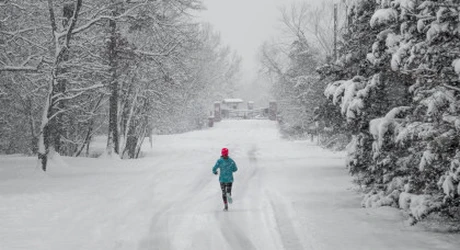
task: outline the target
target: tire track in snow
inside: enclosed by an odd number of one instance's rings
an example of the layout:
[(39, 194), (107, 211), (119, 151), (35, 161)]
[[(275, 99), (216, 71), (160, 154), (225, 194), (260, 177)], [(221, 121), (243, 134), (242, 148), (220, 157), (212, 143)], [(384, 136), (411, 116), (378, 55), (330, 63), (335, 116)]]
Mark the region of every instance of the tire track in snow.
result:
[(250, 165), (256, 165), (257, 163), (257, 158), (256, 154), (258, 150), (257, 146), (255, 145), (252, 146), (252, 147), (247, 153), (249, 160)]
[[(139, 244), (138, 250), (155, 250), (170, 249), (169, 234), (167, 224), (167, 219), (164, 215), (168, 214), (173, 208), (172, 202), (160, 208), (158, 213), (155, 214), (151, 220), (151, 224), (148, 236), (141, 240)], [(161, 227), (165, 224), (166, 226)]]
[(277, 201), (281, 201), (283, 199), (278, 195), (271, 194), (271, 195), (266, 194), (270, 197), (269, 201), (274, 213), (275, 220), (277, 224), (278, 232), (279, 232), (284, 249), (295, 250), (314, 249), (310, 246), (309, 248), (305, 248), (298, 237), (294, 226), (292, 222), (293, 219), (289, 217), (289, 215), (287, 207), (279, 202), (276, 205), (273, 199), (274, 197)]
[[(305, 249), (298, 237), (291, 218), (289, 218), (288, 210), (285, 205), (275, 203), (274, 200), (281, 201), (281, 197), (272, 197), (275, 195), (261, 190), (261, 187), (264, 185), (260, 183), (259, 173), (263, 173), (263, 169), (260, 169), (257, 154), (258, 150), (257, 145), (253, 145), (247, 152), (247, 156), (249, 161), (249, 168), (242, 181), (245, 187), (244, 187), (242, 195), (243, 197), (248, 195), (250, 183), (255, 184), (251, 181), (256, 181), (257, 183), (255, 188), (257, 193), (256, 197), (256, 201), (260, 203), (262, 200), (266, 200), (266, 205), (269, 209), (271, 208), (273, 212), (272, 216), (275, 229), (274, 233), (276, 233), (281, 242), (277, 242), (285, 249), (294, 250), (303, 250)], [(235, 248), (238, 249), (248, 249), (243, 244), (242, 248)], [(236, 225), (230, 225), (237, 229)], [(279, 244), (278, 247), (282, 247)]]
[[(227, 242), (231, 249), (242, 249), (249, 250), (258, 249), (247, 235), (244, 229), (239, 227), (233, 220), (237, 218), (230, 218), (235, 216), (230, 207), (230, 211), (226, 212), (216, 212), (215, 215), (216, 220), (220, 222), (219, 224), (221, 233), (223, 237)], [(238, 188), (242, 194), (239, 197), (241, 200), (248, 195), (250, 181), (256, 176), (257, 172), (257, 161), (256, 154), (257, 148), (254, 144), (252, 148), (247, 151), (247, 156), (249, 160), (249, 164), (246, 168), (242, 166), (239, 167), (241, 173), (246, 173), (242, 177), (238, 182)]]
[[(182, 192), (176, 193), (168, 202), (162, 201), (156, 212), (150, 220), (150, 228), (147, 236), (144, 237), (139, 244), (138, 250), (157, 250), (172, 249), (173, 247), (171, 240), (172, 235), (170, 235), (170, 228), (169, 224), (176, 219), (173, 214), (178, 215), (184, 213), (184, 208), (181, 208), (182, 201), (188, 201), (196, 194), (200, 192), (213, 182), (210, 175), (204, 182), (202, 178), (189, 178), (193, 181), (189, 183), (183, 183), (184, 187), (190, 187), (188, 188), (184, 188)], [(199, 176), (205, 176), (209, 173), (208, 169), (204, 169), (196, 173)], [(193, 200), (187, 205), (193, 207), (193, 204), (200, 203), (203, 199), (207, 199), (209, 196), (203, 198), (198, 200)], [(173, 226), (173, 230), (177, 229), (178, 226)], [(170, 170), (167, 174), (171, 174)], [(164, 179), (162, 178), (157, 178), (158, 179)]]
[[(183, 183), (186, 188), (181, 192), (177, 193), (166, 201), (161, 202), (161, 206), (157, 208), (151, 220), (149, 234), (140, 242), (138, 250), (165, 249), (172, 249), (182, 244), (191, 247), (195, 245), (206, 246), (216, 246), (211, 243), (201, 242), (200, 237), (196, 238), (187, 234), (180, 244), (174, 245), (175, 235), (180, 236), (182, 232), (190, 231), (190, 226), (202, 218), (212, 227), (216, 226), (217, 231), (222, 237), (221, 239), (228, 243), (231, 249), (258, 249), (250, 238), (249, 233), (245, 227), (246, 224), (240, 225), (237, 222), (243, 222), (247, 216), (252, 217), (251, 212), (245, 211), (238, 213), (232, 213), (232, 211), (225, 213), (215, 211), (214, 222), (206, 220), (206, 215), (201, 214), (193, 215), (194, 211), (202, 213), (203, 209), (198, 204), (208, 201), (218, 193), (213, 191), (219, 186), (211, 187), (209, 185), (216, 185), (214, 176), (210, 175), (205, 181), (201, 176), (207, 176), (211, 170), (207, 168), (202, 168), (204, 169), (197, 172), (197, 178), (189, 178), (194, 180), (188, 183)], [(259, 188), (260, 184), (253, 188), (253, 181), (257, 176), (257, 146), (253, 145), (249, 148), (237, 145), (232, 145), (235, 149), (233, 152), (237, 158), (242, 156), (240, 169), (241, 174), (241, 178), (237, 178), (237, 187), (241, 196), (237, 198), (246, 197), (246, 200), (250, 199), (255, 193), (256, 203), (260, 198)], [(189, 201), (187, 212), (176, 203), (184, 199)], [(192, 201), (189, 197), (195, 197)], [(194, 194), (201, 194), (197, 196)]]
[[(170, 249), (169, 234), (167, 226), (167, 221), (165, 216), (172, 210), (175, 203), (172, 199), (171, 201), (162, 203), (161, 202), (161, 206), (157, 207), (156, 212), (150, 220), (150, 225), (148, 233), (139, 243), (138, 250)], [(154, 190), (159, 183), (162, 178), (157, 178), (161, 175), (157, 175), (153, 187)], [(168, 170), (166, 169), (162, 171), (161, 170), (160, 174), (165, 174), (167, 178)]]
[(231, 212), (226, 212), (222, 213), (220, 212), (216, 212), (216, 219), (221, 221), (220, 226), (221, 231), (224, 238), (228, 243), (232, 249), (238, 249), (253, 250), (257, 249), (249, 238), (244, 234), (244, 230), (238, 227), (238, 225), (232, 221), (229, 217)]
[(242, 175), (242, 179), (240, 180), (235, 180), (237, 181), (236, 185), (238, 185), (237, 189), (242, 189), (241, 198), (245, 197), (248, 193), (249, 183), (255, 178), (258, 173), (258, 168), (256, 152), (258, 150), (256, 145), (252, 145), (252, 146), (247, 152), (248, 162), (249, 162), (248, 166), (242, 166), (237, 162), (240, 166), (239, 168)]

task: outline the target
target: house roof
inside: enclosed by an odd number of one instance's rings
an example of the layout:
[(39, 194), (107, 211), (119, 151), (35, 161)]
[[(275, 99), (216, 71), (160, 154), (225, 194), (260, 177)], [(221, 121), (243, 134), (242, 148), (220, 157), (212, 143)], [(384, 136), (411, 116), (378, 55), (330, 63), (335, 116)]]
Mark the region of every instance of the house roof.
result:
[(241, 103), (244, 101), (241, 99), (235, 99), (237, 98), (233, 99), (229, 98), (230, 99), (225, 99), (224, 98), (223, 103)]

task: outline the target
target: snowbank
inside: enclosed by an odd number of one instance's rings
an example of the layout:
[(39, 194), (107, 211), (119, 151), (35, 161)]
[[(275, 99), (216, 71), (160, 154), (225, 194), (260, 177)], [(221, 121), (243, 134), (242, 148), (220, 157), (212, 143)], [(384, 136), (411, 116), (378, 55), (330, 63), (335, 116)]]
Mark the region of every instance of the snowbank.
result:
[(383, 191), (381, 191), (377, 193), (370, 193), (365, 195), (361, 203), (362, 206), (366, 208), (373, 208), (385, 206), (392, 206), (396, 207), (398, 202), (399, 197), (401, 192), (397, 190), (393, 190), (389, 195), (385, 195)]
[(416, 221), (420, 220), (426, 216), (434, 209), (440, 204), (434, 201), (432, 196), (428, 195), (419, 195), (413, 194), (406, 192), (401, 192), (398, 190), (393, 190), (389, 195), (385, 195), (383, 191), (375, 192), (370, 193), (365, 195), (361, 203), (362, 206), (366, 208), (376, 208), (384, 206), (389, 206), (398, 207), (404, 211), (408, 212), (411, 217), (409, 222), (412, 224)]

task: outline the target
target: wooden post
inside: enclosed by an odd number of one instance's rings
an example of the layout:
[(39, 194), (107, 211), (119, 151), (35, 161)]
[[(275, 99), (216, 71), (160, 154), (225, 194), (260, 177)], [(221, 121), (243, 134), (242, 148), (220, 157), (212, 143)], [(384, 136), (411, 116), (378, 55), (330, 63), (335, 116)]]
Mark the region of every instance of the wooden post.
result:
[(270, 101), (269, 104), (269, 120), (276, 120), (277, 112), (277, 102), (275, 101)]
[(208, 127), (213, 127), (214, 123), (214, 118), (215, 117), (211, 116), (209, 117), (208, 118)]
[(222, 118), (221, 115), (221, 103), (219, 102), (215, 102), (214, 105), (214, 121), (216, 122), (220, 122)]
[(252, 101), (248, 101), (247, 104), (247, 109), (249, 110), (253, 110), (254, 106), (254, 102)]

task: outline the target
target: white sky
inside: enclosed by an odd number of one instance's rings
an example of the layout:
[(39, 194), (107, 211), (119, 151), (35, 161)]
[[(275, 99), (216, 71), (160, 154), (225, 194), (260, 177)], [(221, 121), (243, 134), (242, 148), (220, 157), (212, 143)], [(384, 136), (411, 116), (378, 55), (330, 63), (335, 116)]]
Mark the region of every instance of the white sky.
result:
[(291, 0), (202, 0), (207, 9), (201, 13), (202, 18), (212, 24), (215, 30), (220, 32), (223, 43), (229, 45), (239, 53), (243, 58), (243, 67), (250, 70), (254, 69), (256, 60), (255, 56), (261, 43), (268, 39), (276, 33), (276, 27), (279, 16), (279, 7), (289, 2)]
[[(220, 32), (223, 43), (229, 45), (239, 53), (243, 58), (243, 68), (247, 70), (255, 70), (257, 60), (256, 56), (260, 45), (278, 32), (280, 13), (279, 8), (292, 2), (296, 2), (296, 0), (202, 0), (207, 9), (200, 14), (204, 20), (212, 24), (215, 30)], [(303, 0), (310, 3), (319, 2), (322, 0)]]

